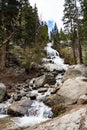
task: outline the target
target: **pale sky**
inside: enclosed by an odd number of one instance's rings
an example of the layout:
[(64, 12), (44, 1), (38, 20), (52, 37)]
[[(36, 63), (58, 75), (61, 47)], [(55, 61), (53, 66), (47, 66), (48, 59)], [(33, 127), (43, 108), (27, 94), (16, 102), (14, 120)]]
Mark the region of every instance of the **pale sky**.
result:
[(50, 26), (53, 25), (54, 22), (56, 22), (59, 30), (63, 25), (63, 23), (61, 19), (62, 19), (63, 15), (63, 8), (64, 0), (29, 0), (30, 4), (30, 5), (34, 6), (35, 2), (36, 3), (36, 7), (37, 6), (40, 19), (40, 20), (45, 21), (48, 23), (50, 23), (49, 27)]

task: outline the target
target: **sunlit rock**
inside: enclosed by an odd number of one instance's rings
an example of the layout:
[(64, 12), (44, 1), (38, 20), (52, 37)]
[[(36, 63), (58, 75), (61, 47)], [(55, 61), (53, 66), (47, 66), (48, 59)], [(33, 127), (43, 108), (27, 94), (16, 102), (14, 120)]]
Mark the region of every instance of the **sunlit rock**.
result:
[(58, 94), (62, 96), (64, 98), (64, 102), (68, 104), (71, 104), (77, 102), (78, 98), (82, 95), (86, 94), (87, 92), (87, 82), (83, 81), (84, 77), (78, 77), (74, 79), (69, 79), (64, 82), (61, 86), (61, 87), (58, 92)]
[(85, 65), (81, 65), (79, 64), (77, 65), (73, 65), (68, 68), (64, 75), (62, 80), (63, 82), (68, 79), (71, 78), (73, 79), (77, 77), (83, 76), (87, 76), (87, 67)]
[(79, 104), (87, 104), (87, 95), (84, 95), (80, 96), (77, 102)]

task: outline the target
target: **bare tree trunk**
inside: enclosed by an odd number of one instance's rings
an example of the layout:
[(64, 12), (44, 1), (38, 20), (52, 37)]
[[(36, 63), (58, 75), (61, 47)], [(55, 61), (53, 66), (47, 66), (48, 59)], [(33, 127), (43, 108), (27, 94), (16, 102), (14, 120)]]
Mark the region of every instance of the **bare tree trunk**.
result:
[(5, 67), (6, 55), (6, 45), (4, 45), (1, 50), (0, 63), (0, 68), (2, 71)]
[(78, 46), (79, 58), (79, 63), (82, 64), (83, 63), (82, 54), (82, 50), (80, 41), (79, 30), (79, 26), (77, 24), (77, 40)]
[[(77, 62), (76, 57), (75, 46), (76, 45), (72, 45), (73, 54), (74, 64), (78, 63)], [(72, 42), (72, 44), (73, 44), (73, 43)]]
[(73, 54), (74, 64), (78, 63), (77, 62), (75, 48), (76, 50), (75, 46), (75, 42), (74, 44), (75, 41), (72, 39), (74, 39), (73, 36), (72, 25), (72, 21), (71, 23), (71, 38), (72, 46)]
[(76, 20), (77, 26), (76, 25), (77, 31), (77, 43), (78, 47), (79, 59), (79, 63), (82, 64), (83, 62), (82, 55), (82, 51), (80, 39), (79, 28), (79, 23), (78, 19), (79, 21), (78, 14), (77, 1), (75, 0), (76, 13), (76, 17), (77, 21)]

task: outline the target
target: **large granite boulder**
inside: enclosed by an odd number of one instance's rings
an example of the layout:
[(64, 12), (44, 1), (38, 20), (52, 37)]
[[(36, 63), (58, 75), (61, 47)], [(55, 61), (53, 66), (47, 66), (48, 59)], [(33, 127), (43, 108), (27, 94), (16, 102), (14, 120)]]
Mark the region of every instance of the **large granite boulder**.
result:
[(18, 101), (9, 106), (7, 112), (8, 115), (17, 116), (22, 116), (26, 114), (26, 115), (30, 114), (28, 112), (28, 110), (31, 106), (33, 102), (29, 99), (23, 99), (25, 100)]
[(4, 97), (6, 93), (6, 86), (2, 83), (0, 83), (0, 102), (3, 102)]
[(58, 95), (62, 96), (64, 98), (64, 102), (67, 104), (71, 104), (77, 102), (78, 98), (82, 95), (86, 94), (87, 92), (87, 81), (83, 80), (86, 78), (84, 77), (78, 77), (74, 79), (69, 79), (64, 82), (58, 92)]
[(51, 107), (54, 107), (52, 106), (64, 103), (64, 98), (61, 96), (57, 94), (52, 94), (50, 95), (45, 97), (45, 99), (43, 99), (43, 102), (47, 105)]
[(63, 77), (62, 82), (63, 82), (68, 79), (70, 78), (74, 79), (74, 78), (82, 76), (86, 76), (87, 78), (87, 67), (84, 65), (83, 65), (77, 64), (79, 65), (74, 65), (70, 66), (66, 72), (65, 73)]

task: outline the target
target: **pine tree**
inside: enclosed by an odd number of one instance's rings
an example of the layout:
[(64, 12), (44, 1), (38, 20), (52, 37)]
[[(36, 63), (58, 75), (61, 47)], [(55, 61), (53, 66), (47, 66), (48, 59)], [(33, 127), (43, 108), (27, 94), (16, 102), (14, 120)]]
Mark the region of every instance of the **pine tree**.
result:
[(59, 38), (59, 33), (56, 23), (55, 23), (53, 28), (51, 32), (51, 38), (54, 42), (55, 46), (56, 45), (58, 44), (60, 39)]
[(7, 54), (9, 47), (9, 41), (12, 37), (12, 35), (14, 31), (14, 21), (16, 18), (18, 14), (19, 9), (18, 11), (19, 2), (16, 0), (11, 1), (13, 0), (1, 0), (0, 3), (0, 23), (1, 27), (0, 38), (1, 42), (0, 47), (2, 56), (1, 54), (1, 66), (2, 70), (6, 65), (7, 59), (8, 52)]
[(87, 0), (79, 0), (81, 5), (82, 16), (83, 28), (83, 33), (84, 35), (83, 36), (85, 41), (87, 41)]
[(39, 42), (42, 43), (47, 43), (49, 38), (48, 35), (48, 27), (46, 22), (42, 22), (40, 25), (40, 29)]
[(69, 32), (71, 43), (72, 41), (72, 46), (74, 58), (74, 63), (76, 63), (76, 55), (75, 51), (76, 53), (75, 48), (76, 45), (75, 44), (74, 38), (73, 40), (75, 31), (76, 33), (77, 37), (76, 35), (76, 40), (78, 47), (79, 61), (80, 63), (84, 62), (82, 60), (82, 52), (80, 38), (80, 30), (79, 17), (80, 11), (77, 5), (77, 0), (65, 0), (64, 9), (64, 15), (63, 19), (65, 26), (65, 30), (66, 28), (67, 34)]

